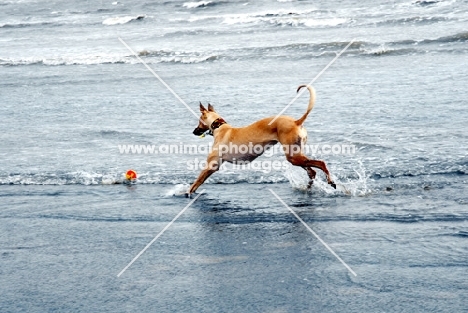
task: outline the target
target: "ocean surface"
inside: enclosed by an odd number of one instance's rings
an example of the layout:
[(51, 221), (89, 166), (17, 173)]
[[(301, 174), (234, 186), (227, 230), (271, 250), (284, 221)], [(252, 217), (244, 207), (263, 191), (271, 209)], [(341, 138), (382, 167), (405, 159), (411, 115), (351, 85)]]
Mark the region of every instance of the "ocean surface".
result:
[[(77, 1), (9, 0), (0, 3), (0, 312), (468, 312), (468, 2), (460, 0), (346, 1), (146, 1)], [(279, 113), (295, 96), (297, 85), (309, 83), (352, 41), (348, 49), (314, 82), (318, 102), (305, 123), (310, 145), (354, 145), (355, 153), (311, 153), (309, 157), (324, 160), (339, 188), (331, 189), (321, 171), (310, 191), (305, 170), (290, 167), (272, 170), (259, 167), (248, 170), (229, 167), (213, 175), (199, 190), (204, 192), (120, 277), (116, 276), (191, 200), (178, 195), (188, 189), (200, 170), (189, 165), (206, 157), (206, 153), (124, 153), (122, 145), (166, 146), (208, 145), (213, 137), (199, 138), (192, 134), (198, 119), (123, 45), (124, 41), (196, 113), (199, 101), (211, 104), (228, 123), (239, 127)], [(354, 275), (272, 194), (273, 190), (358, 276)], [(304, 93), (284, 113), (299, 119), (307, 107), (308, 96)], [(120, 185), (128, 168), (140, 175), (135, 185)], [(261, 156), (258, 162), (284, 161), (283, 155)]]

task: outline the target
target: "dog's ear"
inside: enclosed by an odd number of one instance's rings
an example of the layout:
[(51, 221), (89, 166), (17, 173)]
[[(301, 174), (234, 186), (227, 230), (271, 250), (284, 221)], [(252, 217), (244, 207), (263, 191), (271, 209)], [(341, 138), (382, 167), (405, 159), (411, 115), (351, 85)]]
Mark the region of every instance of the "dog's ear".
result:
[(200, 103), (200, 112), (203, 113), (207, 111), (205, 107), (203, 106), (201, 102)]
[(208, 111), (212, 112), (216, 112), (214, 108), (211, 104), (208, 104)]

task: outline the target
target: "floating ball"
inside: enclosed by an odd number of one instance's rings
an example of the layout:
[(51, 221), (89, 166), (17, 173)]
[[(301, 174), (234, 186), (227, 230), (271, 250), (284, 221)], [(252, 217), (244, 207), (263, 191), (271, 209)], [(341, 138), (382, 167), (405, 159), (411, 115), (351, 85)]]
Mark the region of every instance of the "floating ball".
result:
[(133, 180), (137, 179), (137, 173), (133, 170), (128, 170), (125, 175), (126, 179), (129, 180)]

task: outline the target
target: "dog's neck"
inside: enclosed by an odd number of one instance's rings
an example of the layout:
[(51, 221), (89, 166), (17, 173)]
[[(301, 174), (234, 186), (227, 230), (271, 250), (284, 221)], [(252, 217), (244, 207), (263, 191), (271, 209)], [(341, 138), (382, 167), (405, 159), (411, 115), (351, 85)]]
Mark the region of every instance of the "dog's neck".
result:
[(223, 119), (224, 118), (219, 117), (212, 122), (210, 126), (210, 132), (211, 134), (218, 128), (224, 124), (228, 123)]

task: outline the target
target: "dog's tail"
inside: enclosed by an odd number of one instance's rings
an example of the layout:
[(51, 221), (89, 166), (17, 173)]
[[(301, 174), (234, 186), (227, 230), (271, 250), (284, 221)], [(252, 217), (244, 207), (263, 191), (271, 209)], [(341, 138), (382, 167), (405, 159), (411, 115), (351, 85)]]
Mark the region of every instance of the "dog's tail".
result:
[(309, 104), (307, 110), (303, 116), (299, 119), (294, 122), (299, 126), (302, 125), (313, 108), (315, 103), (316, 96), (315, 95), (315, 91), (313, 87), (308, 85), (300, 85), (297, 90), (298, 93), (303, 87), (305, 87), (309, 90), (310, 96)]

